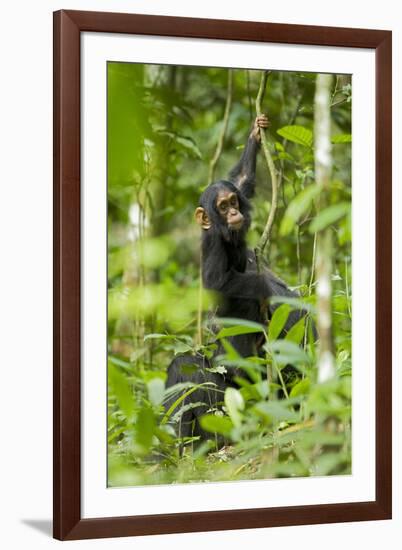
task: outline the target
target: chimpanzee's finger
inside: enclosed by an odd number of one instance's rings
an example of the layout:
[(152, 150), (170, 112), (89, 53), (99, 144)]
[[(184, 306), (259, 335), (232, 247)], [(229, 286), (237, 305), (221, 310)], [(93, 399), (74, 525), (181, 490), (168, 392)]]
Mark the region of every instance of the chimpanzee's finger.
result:
[(256, 121), (258, 126), (261, 127), (265, 128), (269, 126), (269, 121), (267, 116), (265, 115), (261, 115), (257, 117)]

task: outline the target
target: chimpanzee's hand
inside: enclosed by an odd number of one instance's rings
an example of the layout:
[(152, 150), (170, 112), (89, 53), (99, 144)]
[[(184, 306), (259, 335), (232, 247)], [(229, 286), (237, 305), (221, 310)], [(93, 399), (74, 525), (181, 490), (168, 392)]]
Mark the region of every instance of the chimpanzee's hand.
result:
[(259, 143), (261, 139), (260, 131), (260, 127), (261, 128), (267, 129), (270, 124), (267, 116), (263, 114), (260, 114), (262, 115), (256, 117), (253, 128), (251, 134)]

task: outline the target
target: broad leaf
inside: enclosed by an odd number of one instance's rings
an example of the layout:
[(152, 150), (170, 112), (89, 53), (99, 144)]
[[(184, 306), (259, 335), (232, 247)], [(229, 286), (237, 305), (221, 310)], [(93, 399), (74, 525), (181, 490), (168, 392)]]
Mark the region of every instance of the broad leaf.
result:
[(309, 364), (311, 362), (309, 357), (301, 347), (293, 342), (279, 339), (273, 342), (265, 343), (264, 348), (273, 358), (279, 367), (291, 364), (298, 367)]
[(147, 386), (149, 399), (153, 405), (157, 406), (162, 403), (164, 397), (165, 385), (164, 381), (160, 378), (153, 378), (147, 382)]
[(300, 344), (305, 332), (305, 317), (303, 317), (291, 327), (287, 334), (285, 338), (288, 341), (294, 342), (296, 344)]
[(340, 134), (332, 136), (331, 141), (334, 144), (346, 143), (350, 143), (352, 140), (352, 135), (350, 134)]
[(317, 185), (309, 185), (304, 189), (289, 203), (281, 223), (280, 230), (281, 236), (286, 236), (291, 232), (297, 222), (310, 208), (314, 199), (321, 191), (321, 187)]
[(244, 400), (239, 390), (230, 387), (226, 389), (224, 399), (227, 410), (230, 417), (235, 427), (239, 427), (241, 425), (242, 419), (240, 411), (244, 409)]
[(132, 365), (127, 361), (121, 359), (117, 357), (109, 355), (108, 361), (109, 363), (123, 368), (128, 371), (132, 371)]
[(309, 232), (314, 233), (322, 230), (343, 217), (350, 212), (350, 203), (346, 202), (341, 202), (341, 203), (330, 206), (321, 211), (310, 224), (309, 228)]
[(284, 327), (288, 318), (291, 308), (289, 304), (283, 304), (277, 308), (271, 318), (269, 325), (268, 334), (269, 340), (274, 340), (278, 338)]
[(112, 391), (115, 395), (118, 402), (120, 408), (126, 416), (129, 419), (133, 413), (134, 409), (133, 393), (125, 375), (120, 372), (118, 368), (115, 367), (113, 363), (109, 359), (108, 366), (108, 380), (111, 387)]
[(154, 432), (155, 424), (155, 419), (153, 411), (150, 407), (145, 406), (139, 411), (135, 425), (135, 438), (136, 444), (141, 448), (136, 450), (144, 453), (148, 452), (152, 444), (152, 440)]
[(235, 327), (230, 327), (221, 329), (215, 338), (220, 339), (240, 335), (254, 333), (263, 332), (263, 327), (254, 327), (239, 326)]
[(270, 402), (261, 402), (255, 405), (255, 409), (259, 414), (265, 418), (265, 420), (271, 423), (277, 422), (278, 423), (283, 421), (288, 422), (294, 422), (298, 420), (298, 415), (281, 404), (277, 402), (272, 401)]
[(311, 147), (313, 142), (313, 135), (312, 131), (302, 126), (296, 125), (292, 125), (290, 126), (285, 126), (277, 130), (278, 134), (289, 141), (302, 145), (306, 147)]
[(200, 159), (202, 158), (201, 152), (193, 139), (189, 136), (185, 136), (174, 133), (174, 132), (163, 129), (161, 129), (157, 132), (160, 134), (170, 138), (175, 141), (177, 145), (178, 145), (184, 149), (189, 153), (191, 153), (193, 157)]
[(310, 389), (311, 385), (310, 379), (306, 378), (304, 378), (304, 379), (295, 384), (292, 388), (290, 393), (290, 397), (295, 397), (308, 394)]
[(209, 432), (222, 434), (223, 435), (229, 435), (233, 428), (233, 424), (230, 418), (226, 416), (220, 416), (212, 414), (201, 416), (200, 421), (201, 428)]
[(269, 299), (270, 304), (274, 304), (278, 303), (289, 304), (292, 309), (299, 310), (305, 310), (306, 312), (315, 313), (315, 306), (311, 303), (306, 301), (306, 298), (296, 298), (284, 296), (274, 296)]
[(157, 333), (149, 333), (151, 334), (146, 334), (144, 337), (144, 341), (146, 341), (150, 339), (173, 339), (177, 337), (173, 335), (172, 335)]
[(254, 333), (263, 332), (263, 327), (259, 324), (254, 322), (238, 319), (234, 319), (229, 318), (225, 319), (218, 319), (218, 321), (225, 325), (230, 325), (225, 327), (220, 330), (216, 337), (218, 339), (226, 338), (232, 336)]

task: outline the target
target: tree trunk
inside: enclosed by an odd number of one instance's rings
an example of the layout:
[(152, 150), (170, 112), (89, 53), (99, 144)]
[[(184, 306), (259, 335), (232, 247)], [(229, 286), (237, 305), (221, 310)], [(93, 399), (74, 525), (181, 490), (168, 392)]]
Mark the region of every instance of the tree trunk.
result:
[[(317, 239), (316, 271), (317, 279), (317, 325), (319, 337), (318, 382), (325, 382), (334, 376), (335, 372), (332, 336), (332, 315), (331, 298), (332, 294), (331, 283), (332, 257), (332, 237), (331, 228), (328, 227), (318, 232)], [(315, 172), (316, 184), (323, 188), (318, 203), (318, 212), (322, 210), (327, 204), (332, 166), (330, 133), (331, 135), (330, 120), (330, 91), (332, 79), (332, 75), (324, 74), (318, 74), (316, 82), (314, 121), (315, 147)]]

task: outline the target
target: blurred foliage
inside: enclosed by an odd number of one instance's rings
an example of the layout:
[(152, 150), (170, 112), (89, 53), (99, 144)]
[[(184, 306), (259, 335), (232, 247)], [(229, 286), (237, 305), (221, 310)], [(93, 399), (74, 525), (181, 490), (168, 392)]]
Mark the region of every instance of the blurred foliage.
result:
[[(210, 410), (202, 419), (203, 428), (226, 438), (224, 447), (218, 447), (216, 438), (197, 446), (193, 439), (179, 442), (169, 422), (183, 413), (184, 397), (197, 389), (191, 384), (165, 389), (166, 369), (175, 354), (200, 351), (210, 357), (214, 349), (213, 336), (204, 324), (201, 343), (197, 325), (198, 315), (213, 310), (216, 297), (200, 290), (199, 232), (192, 215), (207, 181), (209, 164), (219, 139), (226, 98), (228, 73), (227, 69), (108, 63), (108, 398), (109, 486), (115, 486), (343, 474), (351, 472), (351, 79), (343, 74), (335, 77), (331, 110), (332, 119), (333, 171), (328, 207), (317, 215), (314, 202), (320, 191), (314, 180), (313, 132), (315, 73), (271, 72), (263, 108), (270, 118), (269, 140), (280, 179), (280, 200), (272, 235), (269, 256), (269, 266), (293, 288), (299, 291), (311, 317), (315, 316), (315, 278), (312, 270), (316, 231), (331, 226), (336, 242), (333, 258), (333, 323), (338, 376), (324, 384), (317, 384), (315, 347), (308, 322), (297, 323), (284, 339), (277, 340), (291, 310), (299, 306), (298, 300), (283, 300), (266, 329), (265, 357), (240, 358), (226, 340), (228, 336), (258, 330), (248, 323), (228, 324), (218, 334), (227, 352), (213, 368), (221, 373), (237, 364), (245, 373), (237, 379), (238, 389), (228, 388), (222, 398), (221, 410)], [(254, 105), (260, 78), (259, 71), (234, 69), (233, 97), (224, 147), (215, 173), (222, 178), (237, 161), (255, 116)], [(266, 166), (260, 160), (257, 175), (257, 194), (253, 202), (253, 221), (249, 236), (250, 248), (258, 242), (269, 212), (271, 191)], [(167, 412), (162, 403), (172, 394), (178, 398)], [(290, 374), (285, 366), (290, 362), (298, 369)], [(184, 442), (184, 454), (178, 451)]]

